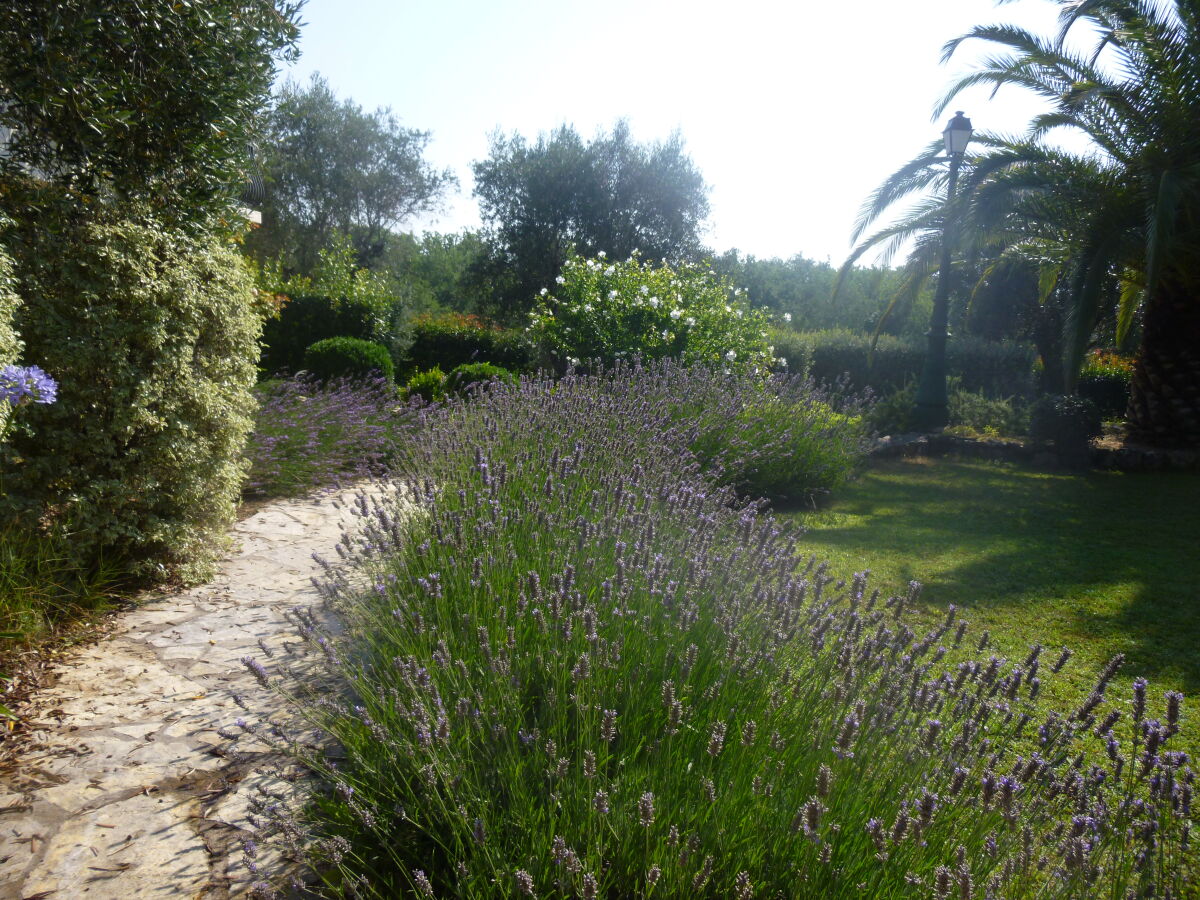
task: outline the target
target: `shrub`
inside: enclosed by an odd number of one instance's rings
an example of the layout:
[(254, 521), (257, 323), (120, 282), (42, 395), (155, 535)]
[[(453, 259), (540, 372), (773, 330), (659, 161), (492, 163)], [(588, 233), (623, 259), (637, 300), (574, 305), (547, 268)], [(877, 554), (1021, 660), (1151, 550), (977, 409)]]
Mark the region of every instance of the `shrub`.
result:
[(811, 373), (813, 348), (812, 343), (801, 334), (791, 329), (771, 326), (768, 330), (769, 351), (774, 358), (776, 371), (784, 371), (793, 375), (807, 376)]
[(254, 389), (259, 403), (254, 430), (245, 449), (250, 468), (245, 492), (261, 496), (292, 496), (314, 488), (336, 484), (345, 479), (365, 477), (381, 471), (390, 452), (408, 426), (412, 413), (398, 404), (389, 383), (385, 379), (363, 380), (332, 379), (322, 383), (302, 376), (262, 383)]
[(1028, 432), (1028, 408), (1016, 398), (990, 397), (983, 392), (952, 389), (948, 396), (949, 426), (988, 436), (1019, 436)]
[[(20, 303), (12, 273), (12, 262), (7, 253), (0, 246), (0, 367), (16, 362), (23, 345), (14, 327), (13, 321)], [(0, 230), (3, 230), (3, 220), (0, 220)], [(0, 413), (0, 422), (4, 414)]]
[(447, 394), (446, 374), (438, 367), (433, 368), (413, 375), (406, 384), (405, 390), (407, 398), (419, 397), (426, 403), (440, 402), (446, 398)]
[[(1180, 726), (1181, 696), (1168, 694), (1161, 720), (1147, 718), (1145, 684), (1139, 683), (1132, 711), (1105, 717), (1106, 689), (1121, 659), (1114, 660), (1081, 708), (1057, 710), (1044, 698), (1067, 658), (1046, 657), (1039, 645), (1014, 662), (992, 656), (950, 609), (942, 621), (924, 622), (909, 613), (920, 585), (884, 602), (864, 572), (841, 581), (799, 550), (802, 535), (721, 489), (688, 458), (689, 429), (677, 419), (663, 387), (702, 383), (699, 376), (662, 369), (499, 385), (475, 401), (434, 410), (400, 463), (394, 502), (364, 503), (365, 533), (340, 547), (354, 567), (328, 570), (322, 589), (342, 620), (332, 633), (307, 616), (300, 624), (315, 657), (291, 681), (310, 723), (329, 737), (329, 758), (297, 741), (289, 745), (323, 782), (303, 810), (265, 802), (264, 817), (294, 846), (304, 837), (313, 872), (329, 889), (364, 896), (643, 896), (874, 897), (933, 896), (1069, 897), (1186, 894), (1189, 876), (1186, 756), (1168, 749)], [(270, 728), (250, 723), (246, 732), (270, 739)], [(248, 658), (264, 684), (272, 673)]]
[(515, 372), (527, 372), (532, 368), (530, 351), (527, 343), (519, 332), (502, 329), (488, 323), (476, 316), (450, 312), (432, 316), (420, 316), (413, 325), (412, 341), (403, 370), (409, 373), (436, 367), (449, 370), (468, 363), (487, 362)]
[[(817, 332), (801, 333), (801, 338), (811, 345), (813, 377), (827, 382), (848, 375), (850, 385), (858, 391), (869, 387), (881, 396), (900, 389), (909, 381), (919, 378), (926, 350), (924, 340), (881, 335), (872, 353), (870, 336), (843, 330)], [(984, 393), (992, 397), (1027, 396), (1032, 393), (1034, 352), (1027, 345), (1010, 342), (997, 343), (976, 338), (955, 336), (947, 345), (947, 373), (960, 379), (962, 389)]]
[(1102, 418), (1118, 418), (1124, 415), (1128, 403), (1134, 364), (1133, 359), (1107, 350), (1093, 350), (1086, 359), (1076, 386), (1077, 393), (1097, 406)]
[(390, 384), (394, 376), (394, 365), (386, 347), (379, 344), (357, 338), (340, 336), (323, 339), (308, 347), (304, 356), (304, 369), (313, 377), (319, 380), (327, 380), (339, 378), (360, 378), (381, 377)]
[(269, 376), (283, 372), (294, 374), (304, 368), (304, 353), (311, 345), (325, 339), (335, 337), (350, 337), (368, 340), (375, 335), (376, 317), (372, 309), (325, 296), (301, 296), (285, 299), (276, 316), (266, 319), (263, 329), (263, 347), (260, 366)]
[(765, 314), (748, 306), (742, 291), (707, 268), (692, 264), (652, 266), (634, 255), (624, 262), (610, 262), (603, 258), (585, 259), (573, 255), (565, 262), (554, 294), (544, 288), (531, 317), (531, 338), (561, 366), (587, 360), (610, 364), (619, 359), (637, 356), (647, 360), (676, 356), (690, 363), (720, 364), (733, 370), (769, 369), (774, 362), (768, 350)]
[(465, 393), (472, 384), (485, 383), (495, 380), (501, 380), (511, 384), (517, 382), (514, 374), (506, 369), (486, 363), (471, 363), (458, 366), (450, 372), (446, 379), (446, 391), (460, 395)]
[(72, 530), (71, 546), (83, 562), (102, 556), (140, 576), (176, 575), (190, 581), (207, 576), (232, 521), (245, 470), (241, 451), (252, 423), (254, 368), (260, 324), (252, 282), (237, 252), (226, 243), (133, 221), (78, 224), (65, 217), (57, 224), (42, 220), (15, 227), (9, 244), (24, 305), (16, 315), (17, 328), (26, 344), (26, 354), (59, 382), (58, 402), (24, 410), (30, 433), (16, 432), (0, 448), (3, 479), (0, 519), (11, 516), (33, 531), (48, 521), (53, 528)]
[(1085, 463), (1091, 440), (1102, 433), (1102, 421), (1099, 411), (1091, 401), (1075, 395), (1059, 395), (1047, 394), (1037, 400), (1032, 406), (1030, 416), (1030, 437), (1035, 443), (1052, 445), (1064, 462), (1080, 464)]

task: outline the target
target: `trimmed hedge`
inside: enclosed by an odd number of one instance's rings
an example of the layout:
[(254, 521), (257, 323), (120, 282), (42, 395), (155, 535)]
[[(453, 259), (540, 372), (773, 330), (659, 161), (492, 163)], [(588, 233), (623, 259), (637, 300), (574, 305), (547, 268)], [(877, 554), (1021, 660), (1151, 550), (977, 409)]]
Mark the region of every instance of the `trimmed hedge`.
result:
[(531, 349), (520, 332), (493, 327), (474, 316), (452, 313), (434, 317), (422, 317), (415, 322), (413, 328), (413, 340), (402, 368), (403, 374), (408, 375), (437, 367), (447, 371), (467, 363), (486, 362), (516, 372), (527, 372), (533, 369)]
[[(872, 354), (870, 336), (843, 330), (797, 333), (801, 342), (811, 349), (811, 376), (820, 381), (832, 382), (848, 375), (850, 389), (857, 390), (868, 388), (883, 395), (901, 389), (908, 381), (919, 378), (926, 350), (924, 339), (905, 339), (882, 334)], [(960, 379), (962, 390), (982, 392), (992, 397), (1031, 396), (1034, 390), (1033, 365), (1035, 355), (1031, 346), (1012, 342), (997, 343), (976, 338), (955, 336), (947, 344), (947, 373)], [(782, 355), (777, 342), (776, 353)]]
[(290, 299), (282, 306), (277, 317), (268, 318), (263, 325), (261, 367), (268, 376), (285, 371), (293, 374), (304, 367), (305, 352), (314, 343), (331, 337), (352, 337), (366, 340), (375, 336), (375, 314), (366, 307), (324, 296), (297, 296)]
[(18, 289), (25, 301), (15, 317), (28, 356), (59, 382), (57, 402), (29, 407), (21, 418), (29, 427), (10, 435), (0, 449), (3, 478), (0, 515), (32, 530), (45, 526), (71, 534), (72, 549), (82, 561), (104, 559), (136, 577), (202, 580), (210, 575), (234, 515), (247, 467), (241, 453), (252, 424), (252, 395), (261, 323), (253, 281), (239, 254), (227, 243), (128, 219), (81, 223), (66, 212), (44, 214), (13, 227), (9, 243)]
[(437, 366), (415, 374), (410, 377), (405, 387), (405, 395), (407, 399), (419, 397), (426, 403), (439, 402), (446, 399), (446, 387), (447, 375)]
[(387, 348), (379, 344), (353, 337), (337, 336), (318, 341), (306, 349), (304, 356), (304, 369), (312, 376), (321, 381), (344, 377), (354, 379), (382, 376), (389, 384), (394, 379), (394, 365)]

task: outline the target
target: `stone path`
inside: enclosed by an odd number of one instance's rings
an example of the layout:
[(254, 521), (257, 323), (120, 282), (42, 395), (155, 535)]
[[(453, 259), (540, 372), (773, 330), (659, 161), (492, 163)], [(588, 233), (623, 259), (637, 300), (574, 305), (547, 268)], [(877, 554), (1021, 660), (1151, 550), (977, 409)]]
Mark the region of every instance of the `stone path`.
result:
[[(343, 531), (353, 523), (347, 491), (337, 495), (274, 503), (236, 525), (236, 547), (213, 582), (145, 604), (122, 616), (113, 634), (65, 665), (56, 684), (34, 700), (32, 741), (15, 772), (0, 778), (0, 898), (218, 898), (245, 894), (252, 879), (241, 858), (250, 785), (263, 782), (269, 749), (258, 744), (260, 753), (229, 753), (230, 742), (220, 734), (242, 716), (252, 720), (272, 714), (271, 699), (238, 660), (247, 654), (269, 662), (259, 642), (278, 655), (294, 632), (284, 615), (292, 608), (319, 602), (309, 579), (319, 570), (311, 554), (331, 556)], [(234, 693), (250, 705), (250, 713), (237, 708)]]

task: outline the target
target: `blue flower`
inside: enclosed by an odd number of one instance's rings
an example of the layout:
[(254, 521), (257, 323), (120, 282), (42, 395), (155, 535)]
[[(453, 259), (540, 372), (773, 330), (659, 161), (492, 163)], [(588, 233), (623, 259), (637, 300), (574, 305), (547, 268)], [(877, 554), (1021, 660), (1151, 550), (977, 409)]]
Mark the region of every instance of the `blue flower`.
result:
[(21, 367), (9, 365), (0, 370), (0, 400), (6, 401), (14, 407), (31, 403), (50, 404), (56, 400), (58, 384), (38, 366)]

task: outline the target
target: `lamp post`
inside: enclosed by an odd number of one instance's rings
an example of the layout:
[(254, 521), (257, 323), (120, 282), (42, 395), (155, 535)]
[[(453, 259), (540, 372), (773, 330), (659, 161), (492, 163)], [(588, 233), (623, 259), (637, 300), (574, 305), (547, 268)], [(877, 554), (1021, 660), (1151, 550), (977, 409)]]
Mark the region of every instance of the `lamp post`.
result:
[(951, 284), (952, 257), (957, 235), (957, 223), (952, 214), (958, 171), (967, 145), (972, 135), (971, 121), (959, 110), (943, 132), (944, 145), (949, 161), (947, 196), (943, 225), (943, 237), (938, 280), (934, 298), (930, 329), (927, 333), (927, 350), (919, 383), (914, 412), (915, 424), (919, 430), (929, 430), (944, 427), (948, 421), (945, 354), (948, 337), (948, 307)]

